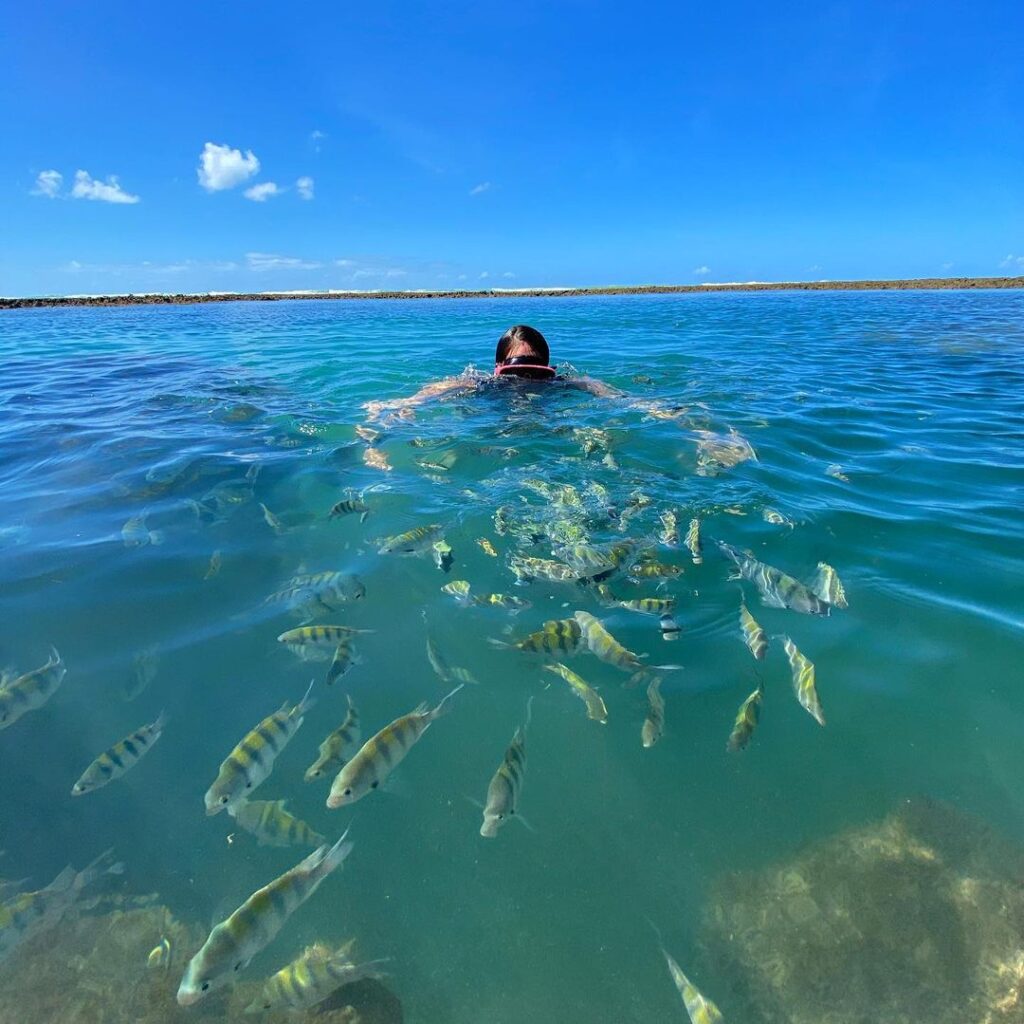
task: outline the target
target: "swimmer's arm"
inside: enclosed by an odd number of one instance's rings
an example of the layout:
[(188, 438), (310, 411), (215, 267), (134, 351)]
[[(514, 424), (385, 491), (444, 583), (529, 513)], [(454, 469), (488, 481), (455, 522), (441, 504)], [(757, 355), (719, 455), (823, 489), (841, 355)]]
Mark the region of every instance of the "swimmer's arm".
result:
[(663, 419), (675, 419), (678, 413), (668, 408), (661, 402), (642, 399), (632, 399), (624, 392), (593, 378), (587, 377), (570, 379), (568, 383), (597, 397), (612, 399), (627, 399), (629, 407), (641, 410), (656, 418)]
[(390, 411), (398, 411), (420, 405), (430, 400), (467, 386), (470, 382), (461, 377), (432, 382), (423, 387), (413, 395), (404, 398), (382, 401), (372, 401), (364, 403), (363, 407), (367, 412), (367, 419), (372, 422), (380, 418), (382, 413)]

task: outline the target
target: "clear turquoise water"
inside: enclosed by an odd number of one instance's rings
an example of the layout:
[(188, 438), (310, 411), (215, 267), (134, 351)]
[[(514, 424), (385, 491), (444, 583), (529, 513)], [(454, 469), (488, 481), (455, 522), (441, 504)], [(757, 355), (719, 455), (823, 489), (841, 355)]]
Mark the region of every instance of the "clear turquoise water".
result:
[[(411, 1022), (644, 1021), (682, 1017), (645, 917), (656, 919), (674, 953), (731, 1020), (746, 1019), (729, 984), (703, 959), (696, 935), (708, 887), (720, 872), (758, 867), (921, 794), (942, 798), (1024, 839), (1021, 763), (1024, 537), (1024, 294), (1017, 293), (839, 293), (428, 302), (311, 302), (4, 312), (0, 329), (0, 666), (36, 667), (56, 644), (69, 670), (51, 703), (0, 734), (0, 875), (46, 884), (68, 861), (80, 866), (110, 845), (127, 864), (126, 890), (156, 893), (182, 917), (206, 921), (297, 861), (301, 851), (259, 848), (224, 816), (206, 818), (201, 800), (222, 759), (243, 734), (324, 669), (296, 661), (274, 638), (298, 621), (260, 602), (300, 568), (358, 572), (368, 596), (332, 618), (377, 632), (359, 642), (363, 662), (321, 700), (257, 797), (289, 799), (293, 811), (332, 837), (351, 822), (355, 849), (342, 875), (332, 877), (247, 973), (255, 978), (289, 960), (305, 942), (356, 935), (369, 956), (392, 956), (391, 981)], [(628, 535), (652, 535), (662, 507), (704, 517), (707, 552), (699, 567), (681, 550), (660, 554), (687, 571), (665, 589), (679, 598), (682, 640), (663, 644), (652, 619), (600, 609), (589, 595), (551, 583), (516, 589), (506, 563), (514, 538), (494, 536), (490, 517), (499, 504), (541, 503), (521, 482), (537, 475), (553, 483), (601, 482), (621, 501), (638, 487), (654, 501)], [(554, 357), (641, 397), (690, 408), (683, 421), (654, 421), (631, 407), (564, 390), (453, 399), (392, 428), (379, 444), (395, 467), (387, 475), (362, 464), (361, 402), (408, 393), (426, 379), (489, 363), (495, 338), (514, 321), (545, 331)], [(724, 748), (737, 706), (755, 684), (754, 663), (737, 635), (737, 588), (709, 538), (723, 538), (806, 580), (821, 559), (840, 571), (851, 607), (824, 620), (766, 608), (748, 588), (748, 606), (771, 634), (787, 631), (815, 663), (828, 726), (821, 730), (791, 698), (788, 666), (776, 644), (761, 670), (768, 696), (751, 748), (732, 756)], [(423, 610), (448, 660), (471, 669), (482, 685), (465, 689), (404, 762), (399, 793), (374, 793), (350, 810), (327, 811), (324, 790), (301, 781), (322, 737), (340, 722), (346, 690), (360, 707), (365, 735), (445, 689), (425, 661)], [(685, 667), (665, 677), (666, 737), (651, 751), (640, 746), (644, 693), (622, 689), (623, 674), (588, 657), (572, 663), (606, 698), (609, 725), (588, 722), (579, 703), (526, 656), (486, 644), (580, 608), (596, 612), (629, 648)], [(493, 842), (480, 838), (478, 801), (534, 694), (522, 810), (536, 832), (509, 824)], [(69, 787), (96, 754), (165, 708), (171, 724), (150, 756), (120, 781), (78, 800)], [(444, 522), (457, 562), (447, 578), (426, 558), (379, 557), (373, 540), (427, 522)], [(732, 429), (749, 439), (759, 457), (712, 478), (696, 475), (693, 429)], [(456, 607), (438, 588), (453, 577), (534, 601), (523, 614)], [(186, 503), (260, 465), (252, 498), (201, 522)], [(566, 427), (608, 428), (620, 469), (584, 457)], [(376, 485), (370, 520), (324, 518), (345, 489)], [(159, 671), (146, 692), (126, 702), (133, 656), (157, 644)], [(120, 528), (143, 510), (165, 543), (126, 549)], [(443, 475), (415, 463), (451, 449), (459, 460)], [(472, 453), (480, 445), (515, 445), (514, 459)], [(262, 501), (290, 528), (279, 537), (262, 520)], [(451, 438), (432, 453), (408, 445), (410, 437)], [(219, 576), (203, 579), (213, 550), (224, 554)], [(792, 529), (762, 519), (767, 506), (792, 519)], [(622, 536), (610, 522), (591, 529), (596, 541)], [(473, 541), (490, 536), (502, 557), (491, 560)], [(153, 468), (178, 460), (188, 469), (175, 479)]]

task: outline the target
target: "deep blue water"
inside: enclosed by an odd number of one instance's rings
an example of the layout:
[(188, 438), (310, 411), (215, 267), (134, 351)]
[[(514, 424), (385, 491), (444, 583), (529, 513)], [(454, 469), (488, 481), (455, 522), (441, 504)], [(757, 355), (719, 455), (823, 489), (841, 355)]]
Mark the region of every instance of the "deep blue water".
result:
[[(376, 630), (356, 644), (362, 661), (320, 699), (257, 798), (289, 798), (291, 810), (333, 839), (351, 822), (354, 854), (246, 973), (259, 978), (315, 940), (356, 936), (369, 956), (391, 956), (390, 981), (412, 1022), (683, 1019), (645, 917), (656, 919), (672, 952), (732, 1021), (746, 1019), (737, 996), (703, 956), (697, 931), (714, 877), (783, 860), (808, 842), (883, 816), (910, 796), (938, 797), (1024, 840), (1021, 739), (1024, 722), (1024, 293), (839, 292), (570, 299), (242, 303), (160, 308), (25, 310), (0, 316), (0, 664), (28, 672), (58, 647), (68, 674), (51, 702), (0, 733), (0, 877), (47, 883), (68, 861), (80, 867), (109, 845), (127, 863), (126, 890), (157, 893), (178, 916), (205, 922), (299, 860), (303, 851), (259, 848), (224, 815), (208, 819), (201, 803), (222, 759), (244, 734), (326, 668), (297, 660), (274, 639), (301, 620), (262, 601), (298, 572), (356, 572), (367, 596), (317, 620)], [(504, 504), (522, 521), (584, 520), (523, 485), (534, 477), (554, 485), (602, 484), (620, 510), (637, 491), (651, 501), (626, 527), (591, 513), (585, 527), (595, 543), (628, 536), (656, 540), (662, 510), (702, 519), (704, 563), (695, 566), (683, 546), (657, 556), (686, 570), (662, 589), (612, 580), (617, 596), (675, 595), (683, 637), (664, 644), (654, 619), (601, 607), (590, 590), (550, 582), (517, 587), (507, 565), (518, 538), (496, 535), (491, 516)], [(352, 809), (326, 810), (326, 788), (301, 777), (352, 694), (366, 735), (446, 690), (424, 656), (424, 616), (447, 659), (477, 676), (404, 761), (395, 793), (373, 793)], [(437, 402), (388, 427), (376, 443), (394, 470), (365, 465), (361, 403), (410, 393), (427, 380), (490, 364), (495, 340), (513, 322), (532, 323), (547, 335), (554, 359), (679, 413), (673, 420), (567, 388), (509, 388)], [(530, 657), (486, 642), (514, 639), (579, 608), (596, 614), (628, 649), (684, 667), (664, 675), (666, 735), (652, 750), (640, 747), (645, 689), (624, 690), (625, 674), (584, 654), (569, 662), (607, 701), (609, 724), (590, 722), (568, 689)], [(814, 663), (828, 725), (821, 729), (795, 702), (779, 641), (759, 666), (738, 637), (739, 590), (716, 537), (806, 581), (824, 560), (841, 575), (850, 606), (823, 619), (766, 607), (746, 583), (746, 604), (772, 637), (787, 632)], [(522, 810), (533, 831), (510, 822), (493, 841), (480, 838), (477, 806), (533, 694)], [(169, 724), (157, 747), (122, 779), (76, 800), (69, 789), (97, 753), (166, 709)], [(444, 576), (428, 557), (379, 556), (375, 540), (430, 522), (444, 525), (456, 565)], [(698, 474), (698, 431), (738, 432), (757, 456), (714, 475)], [(725, 752), (733, 716), (761, 673), (766, 688), (763, 719), (747, 751)], [(527, 611), (458, 607), (439, 587), (452, 579), (530, 599)], [(369, 520), (326, 518), (335, 500), (371, 487)], [(126, 701), (135, 656), (155, 647), (156, 676), (145, 691)], [(573, 428), (603, 428), (618, 468), (584, 453)], [(163, 543), (126, 547), (121, 528), (141, 513)], [(260, 502), (283, 522), (281, 535), (265, 523)], [(221, 571), (206, 579), (213, 551), (221, 552)], [(521, 551), (550, 558), (550, 541)], [(474, 542), (490, 538), (496, 560)]]

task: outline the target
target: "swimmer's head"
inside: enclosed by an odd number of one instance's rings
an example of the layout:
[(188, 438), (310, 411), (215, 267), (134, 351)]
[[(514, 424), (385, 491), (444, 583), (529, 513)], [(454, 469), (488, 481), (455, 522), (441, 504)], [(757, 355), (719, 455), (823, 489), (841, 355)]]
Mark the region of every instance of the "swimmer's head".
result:
[(555, 376), (555, 369), (549, 365), (549, 349), (543, 334), (528, 325), (517, 325), (510, 328), (502, 335), (497, 344), (495, 356), (495, 375), (511, 375), (533, 379), (549, 379)]

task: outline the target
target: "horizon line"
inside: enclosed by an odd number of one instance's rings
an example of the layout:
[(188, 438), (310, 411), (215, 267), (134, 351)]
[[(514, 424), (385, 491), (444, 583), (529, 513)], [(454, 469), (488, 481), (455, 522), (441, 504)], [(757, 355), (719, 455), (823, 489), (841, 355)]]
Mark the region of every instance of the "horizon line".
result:
[(578, 297), (612, 295), (639, 295), (720, 292), (863, 290), (955, 290), (1024, 288), (1024, 276), (975, 277), (787, 281), (707, 282), (692, 284), (601, 285), (595, 286), (548, 286), (476, 289), (381, 289), (273, 290), (256, 292), (214, 291), (186, 293), (182, 292), (138, 292), (25, 296), (0, 296), (0, 309), (35, 308), (66, 306), (184, 305), (209, 302), (365, 299), (395, 299), (519, 297)]

